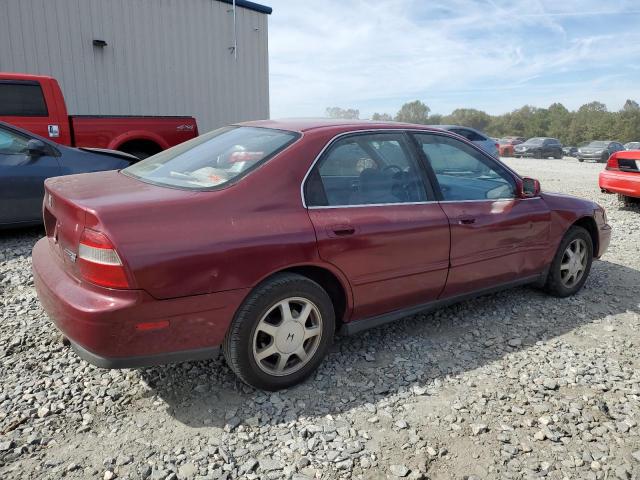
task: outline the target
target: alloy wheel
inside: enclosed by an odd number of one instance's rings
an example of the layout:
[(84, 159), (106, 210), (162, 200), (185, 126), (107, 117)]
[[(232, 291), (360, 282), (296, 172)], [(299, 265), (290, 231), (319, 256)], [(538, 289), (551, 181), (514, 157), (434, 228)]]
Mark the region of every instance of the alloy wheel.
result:
[(565, 251), (560, 266), (560, 277), (563, 284), (566, 288), (571, 288), (579, 282), (584, 274), (587, 264), (587, 246), (585, 241), (579, 237), (570, 242)]
[(270, 375), (279, 376), (286, 376), (299, 370), (307, 364), (313, 357), (320, 343), (322, 335), (322, 317), (317, 306), (308, 299), (300, 297), (290, 297), (276, 303), (261, 318), (257, 326), (253, 337), (252, 348), (254, 360), (261, 370)]

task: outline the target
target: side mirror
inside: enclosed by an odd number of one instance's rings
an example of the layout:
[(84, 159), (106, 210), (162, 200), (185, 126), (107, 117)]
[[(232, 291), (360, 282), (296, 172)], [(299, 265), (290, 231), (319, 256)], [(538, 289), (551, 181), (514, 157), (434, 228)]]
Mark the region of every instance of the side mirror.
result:
[(27, 151), (29, 156), (36, 157), (40, 156), (49, 155), (50, 151), (47, 145), (43, 141), (36, 139), (30, 139), (27, 144)]
[(522, 179), (521, 192), (521, 198), (531, 198), (539, 196), (541, 188), (540, 189), (540, 184), (538, 180), (531, 178), (525, 177)]

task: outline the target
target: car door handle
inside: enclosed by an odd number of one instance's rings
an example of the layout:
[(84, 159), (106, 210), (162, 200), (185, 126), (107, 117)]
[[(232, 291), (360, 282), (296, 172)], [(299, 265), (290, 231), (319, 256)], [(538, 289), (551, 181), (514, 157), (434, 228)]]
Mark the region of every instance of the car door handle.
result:
[(470, 225), (475, 223), (476, 222), (476, 218), (472, 217), (463, 217), (458, 219), (458, 223), (461, 225)]
[(354, 227), (350, 225), (337, 225), (330, 227), (330, 231), (336, 236), (346, 236), (353, 235), (355, 232), (355, 227)]

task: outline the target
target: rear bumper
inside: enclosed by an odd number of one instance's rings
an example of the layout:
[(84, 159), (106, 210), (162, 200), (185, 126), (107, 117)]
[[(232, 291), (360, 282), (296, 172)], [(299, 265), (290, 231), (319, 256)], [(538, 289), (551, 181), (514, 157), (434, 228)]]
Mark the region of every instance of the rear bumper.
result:
[(124, 357), (103, 357), (92, 352), (73, 342), (71, 342), (72, 349), (84, 360), (98, 367), (107, 369), (136, 368), (164, 364), (177, 363), (187, 361), (203, 360), (213, 358), (219, 354), (220, 347), (210, 347), (201, 349), (142, 356)]
[(80, 356), (96, 366), (107, 368), (128, 368), (206, 358), (216, 354), (236, 310), (248, 291), (244, 289), (218, 293), (163, 300), (158, 300), (141, 290), (116, 290), (97, 287), (74, 279), (63, 270), (45, 238), (36, 243), (32, 256), (34, 281), (38, 296), (44, 309), (60, 331), (67, 336)]
[(640, 173), (614, 171), (612, 170), (603, 170), (599, 176), (599, 187), (606, 192), (621, 194), (626, 196), (640, 198)]

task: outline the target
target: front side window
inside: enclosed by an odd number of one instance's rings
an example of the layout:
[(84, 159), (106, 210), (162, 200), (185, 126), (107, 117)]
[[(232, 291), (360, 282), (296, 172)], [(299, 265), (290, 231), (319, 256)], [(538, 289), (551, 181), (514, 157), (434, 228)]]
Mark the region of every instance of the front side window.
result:
[(444, 200), (452, 201), (498, 199), (516, 198), (516, 184), (511, 174), (496, 162), (486, 157), (464, 143), (454, 138), (430, 134), (414, 134), (435, 174)]
[(357, 135), (342, 138), (333, 144), (314, 167), (305, 185), (305, 198), (307, 206), (348, 206), (421, 202), (427, 200), (425, 186), (418, 168), (402, 133), (381, 133), (377, 134)]
[(159, 185), (196, 190), (222, 186), (243, 176), (273, 156), (296, 140), (298, 133), (265, 128), (230, 126), (207, 133), (141, 161), (123, 170), (125, 174)]
[(49, 116), (41, 86), (37, 83), (0, 81), (0, 116)]
[(0, 155), (25, 155), (27, 151), (28, 138), (24, 136), (3, 128), (0, 128)]

